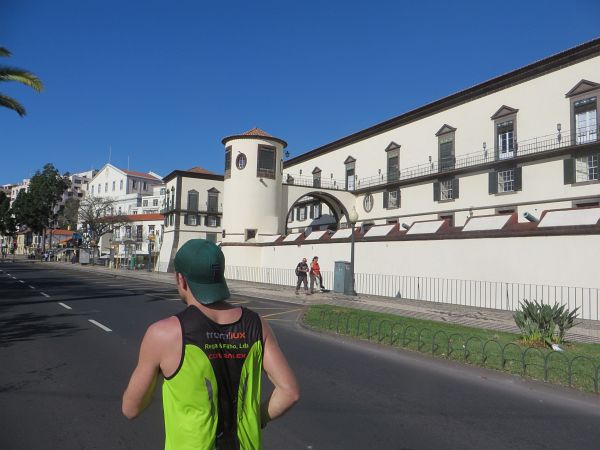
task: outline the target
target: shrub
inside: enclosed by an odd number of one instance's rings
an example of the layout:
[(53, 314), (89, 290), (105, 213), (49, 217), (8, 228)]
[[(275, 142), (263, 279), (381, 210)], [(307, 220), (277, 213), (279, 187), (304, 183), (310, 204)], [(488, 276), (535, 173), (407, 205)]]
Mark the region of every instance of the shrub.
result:
[(523, 300), (520, 304), (520, 310), (513, 315), (516, 324), (521, 331), (523, 341), (529, 345), (542, 344), (550, 346), (554, 343), (563, 343), (567, 331), (575, 325), (575, 321), (578, 309), (570, 310), (564, 305), (555, 304), (552, 306), (534, 301)]

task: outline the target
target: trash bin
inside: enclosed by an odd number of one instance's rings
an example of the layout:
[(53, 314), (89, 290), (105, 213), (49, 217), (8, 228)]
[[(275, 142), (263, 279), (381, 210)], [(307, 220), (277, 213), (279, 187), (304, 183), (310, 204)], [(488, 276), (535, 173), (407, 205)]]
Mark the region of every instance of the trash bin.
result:
[(351, 263), (347, 261), (336, 261), (334, 268), (334, 292), (339, 293), (343, 293), (348, 295), (352, 295), (352, 284)]

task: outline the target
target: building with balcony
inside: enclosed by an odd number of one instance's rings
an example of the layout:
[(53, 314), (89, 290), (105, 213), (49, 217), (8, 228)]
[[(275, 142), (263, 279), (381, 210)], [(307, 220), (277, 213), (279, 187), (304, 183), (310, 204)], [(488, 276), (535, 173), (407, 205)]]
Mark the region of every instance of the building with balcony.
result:
[[(543, 285), (556, 294), (562, 286), (577, 286), (598, 293), (600, 282), (584, 255), (600, 252), (600, 194), (599, 165), (600, 153), (598, 101), (600, 94), (600, 39), (596, 39), (484, 82), (284, 161), (286, 142), (259, 129), (223, 138), (225, 162), (222, 246), (232, 270), (228, 276), (294, 267), (301, 258), (319, 254), (322, 271), (333, 271), (333, 261), (350, 260), (350, 242), (356, 240), (356, 273), (377, 276), (413, 276), (423, 293), (419, 279), (442, 280), (446, 288), (456, 281), (474, 280), (503, 286), (496, 303), (507, 309), (519, 304), (509, 294), (506, 282)], [(584, 297), (584, 317), (600, 319), (599, 298)], [(359, 213), (355, 228), (348, 230), (352, 209)], [(358, 284), (359, 292), (372, 293), (369, 289), (381, 285), (377, 281), (368, 286)], [(397, 284), (391, 295), (404, 295)]]
[(163, 242), (160, 254), (160, 271), (172, 270), (172, 263), (177, 249), (190, 239), (201, 238), (217, 242), (221, 240), (223, 205), (223, 186), (224, 176), (216, 174), (200, 167), (194, 167), (187, 170), (176, 170), (164, 177), (165, 189), (163, 200), (164, 208), (160, 211), (164, 216), (164, 229)]

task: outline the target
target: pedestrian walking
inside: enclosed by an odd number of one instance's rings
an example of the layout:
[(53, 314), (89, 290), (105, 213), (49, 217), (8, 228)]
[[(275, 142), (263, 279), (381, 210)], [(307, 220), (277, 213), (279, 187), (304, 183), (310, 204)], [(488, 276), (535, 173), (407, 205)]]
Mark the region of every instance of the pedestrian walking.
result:
[[(178, 294), (188, 307), (176, 315), (154, 323), (148, 329), (141, 344), (139, 359), (123, 397), (122, 410), (125, 416), (131, 419), (137, 416), (150, 404), (159, 375), (163, 376), (162, 392), (166, 450), (231, 450), (261, 449), (261, 429), (291, 408), (299, 400), (299, 390), (295, 376), (287, 362), (268, 323), (255, 312), (244, 307), (234, 306), (226, 301), (230, 295), (224, 276), (225, 260), (220, 248), (208, 240), (192, 239), (182, 246), (177, 253), (174, 261)], [(272, 394), (261, 405), (261, 369), (275, 385)]]
[(314, 294), (314, 286), (318, 281), (321, 291), (325, 290), (322, 279), (322, 275), (320, 271), (320, 267), (318, 261), (318, 256), (314, 256), (311, 262), (310, 271), (310, 277), (311, 275), (310, 284), (310, 291)]
[(301, 285), (302, 283), (304, 286), (305, 294), (309, 295), (307, 279), (308, 274), (310, 269), (309, 269), (306, 258), (303, 258), (301, 262), (296, 267), (295, 271), (297, 278), (297, 282), (295, 292), (298, 296)]

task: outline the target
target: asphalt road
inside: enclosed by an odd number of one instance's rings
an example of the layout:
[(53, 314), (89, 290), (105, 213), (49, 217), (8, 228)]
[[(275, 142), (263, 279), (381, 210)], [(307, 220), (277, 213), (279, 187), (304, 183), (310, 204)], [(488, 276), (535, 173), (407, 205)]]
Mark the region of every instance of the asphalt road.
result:
[[(600, 397), (535, 382), (399, 350), (387, 349), (310, 332), (296, 324), (302, 312), (297, 305), (236, 296), (232, 301), (255, 309), (269, 320), (299, 379), (302, 391), (301, 403), (287, 416), (269, 425), (264, 433), (265, 449), (414, 449), (597, 449), (600, 441)], [(183, 309), (173, 286), (34, 264), (0, 262), (0, 448), (4, 450), (21, 449), (162, 449), (164, 434), (159, 391), (151, 407), (140, 418), (130, 422), (120, 415), (120, 397), (136, 361), (139, 343), (148, 324)]]

